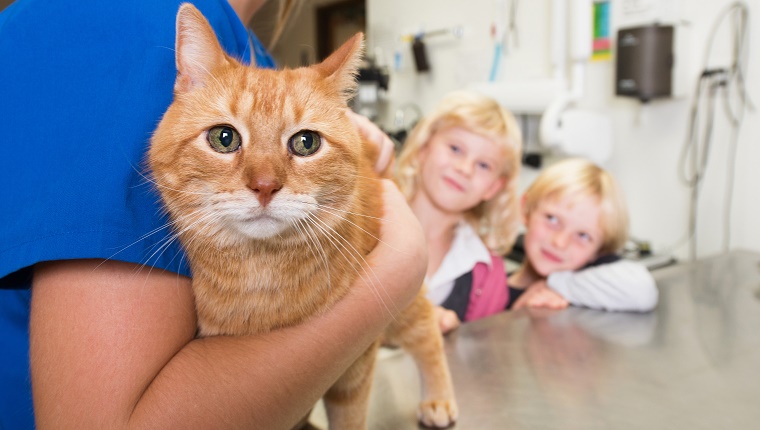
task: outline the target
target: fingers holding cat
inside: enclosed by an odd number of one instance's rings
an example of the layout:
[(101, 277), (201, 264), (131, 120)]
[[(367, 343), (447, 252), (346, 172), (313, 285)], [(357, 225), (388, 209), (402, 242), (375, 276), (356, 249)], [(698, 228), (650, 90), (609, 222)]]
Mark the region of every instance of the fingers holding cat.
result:
[(375, 171), (385, 177), (389, 177), (393, 166), (392, 160), (393, 158), (394, 146), (393, 142), (388, 135), (366, 117), (356, 113), (349, 109), (346, 109), (346, 114), (358, 130), (360, 134), (363, 138), (376, 145), (379, 154), (374, 166)]

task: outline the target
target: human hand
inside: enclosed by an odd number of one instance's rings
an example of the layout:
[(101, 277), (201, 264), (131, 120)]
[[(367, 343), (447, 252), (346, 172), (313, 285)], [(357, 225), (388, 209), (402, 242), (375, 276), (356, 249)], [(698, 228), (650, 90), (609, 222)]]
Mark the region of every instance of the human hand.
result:
[(443, 334), (446, 334), (455, 329), (459, 327), (462, 324), (457, 315), (454, 311), (444, 308), (440, 306), (436, 306), (434, 309), (435, 318), (438, 323), (440, 329)]
[(569, 306), (569, 302), (560, 295), (548, 287), (545, 280), (541, 280), (532, 284), (519, 298), (512, 308), (516, 310), (526, 307), (538, 307), (552, 309), (563, 309)]
[(356, 113), (349, 109), (346, 109), (346, 114), (358, 130), (362, 137), (377, 146), (378, 150), (378, 158), (375, 163), (374, 170), (378, 173), (382, 174), (390, 170), (393, 167), (391, 162), (394, 150), (394, 144), (388, 135), (366, 117)]

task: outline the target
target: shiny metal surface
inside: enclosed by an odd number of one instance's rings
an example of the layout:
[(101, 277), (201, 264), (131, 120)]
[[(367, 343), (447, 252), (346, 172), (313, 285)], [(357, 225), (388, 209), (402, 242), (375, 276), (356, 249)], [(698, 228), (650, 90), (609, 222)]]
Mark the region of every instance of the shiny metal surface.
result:
[[(460, 408), (460, 419), (454, 428), (471, 430), (504, 429), (760, 429), (760, 254), (738, 251), (727, 255), (653, 271), (661, 292), (659, 308), (648, 314), (605, 312), (573, 307), (557, 312), (507, 312), (463, 326), (447, 337), (446, 346)], [(418, 429), (414, 412), (420, 395), (417, 372), (411, 359), (401, 351), (383, 351), (378, 362), (370, 408), (370, 430)]]

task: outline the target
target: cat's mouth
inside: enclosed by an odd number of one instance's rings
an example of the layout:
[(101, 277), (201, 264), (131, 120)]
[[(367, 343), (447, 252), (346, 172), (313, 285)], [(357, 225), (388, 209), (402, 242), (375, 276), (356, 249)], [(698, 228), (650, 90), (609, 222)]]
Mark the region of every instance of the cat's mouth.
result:
[(247, 237), (258, 239), (268, 238), (276, 235), (283, 231), (288, 225), (285, 221), (277, 217), (264, 213), (262, 214), (256, 214), (241, 220), (238, 224), (238, 229)]
[(276, 217), (264, 211), (260, 211), (260, 212), (253, 214), (252, 214), (245, 218), (246, 223), (247, 222), (253, 222), (265, 220), (278, 221), (280, 220)]
[(283, 220), (278, 217), (265, 213), (260, 214), (252, 215), (245, 219), (243, 222), (247, 224), (251, 224), (255, 225), (260, 224), (284, 224)]

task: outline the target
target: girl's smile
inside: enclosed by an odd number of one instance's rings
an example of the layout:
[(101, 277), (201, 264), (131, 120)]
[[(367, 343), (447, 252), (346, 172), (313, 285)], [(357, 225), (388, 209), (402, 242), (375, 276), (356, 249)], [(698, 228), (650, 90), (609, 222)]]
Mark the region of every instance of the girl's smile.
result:
[(544, 257), (548, 260), (555, 263), (560, 263), (564, 260), (559, 256), (546, 249), (541, 249), (541, 252)]
[(465, 188), (456, 181), (448, 177), (444, 176), (443, 178), (444, 182), (448, 184), (449, 186), (455, 190), (460, 192), (464, 192)]

